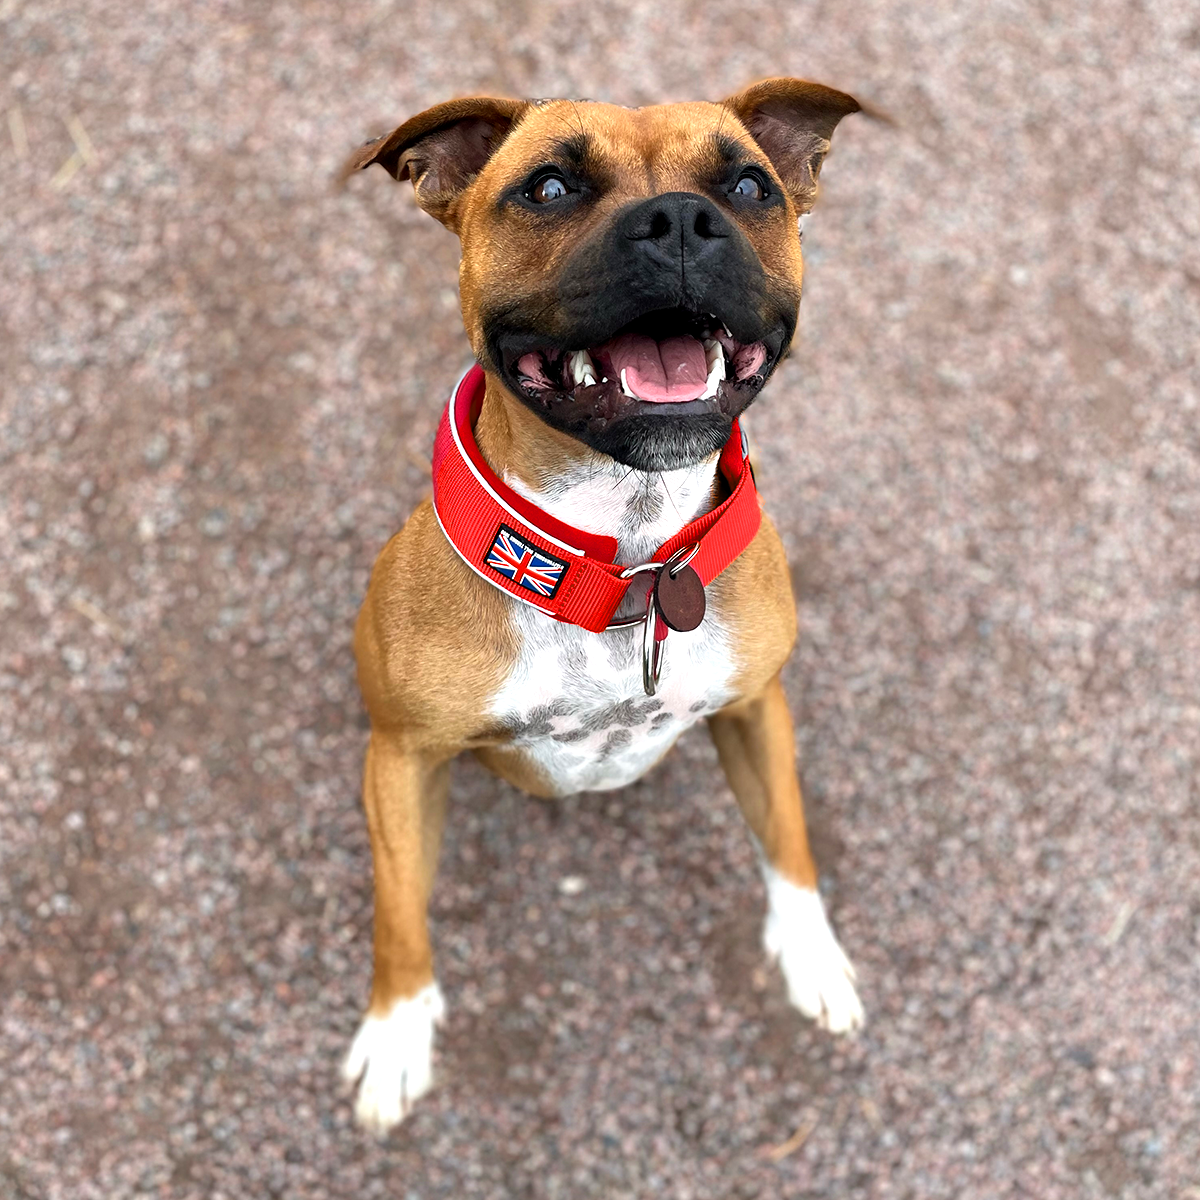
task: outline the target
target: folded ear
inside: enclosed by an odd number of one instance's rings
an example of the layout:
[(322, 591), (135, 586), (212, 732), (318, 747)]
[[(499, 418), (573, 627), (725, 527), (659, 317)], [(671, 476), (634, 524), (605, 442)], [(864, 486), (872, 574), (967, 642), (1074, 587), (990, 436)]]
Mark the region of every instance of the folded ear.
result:
[(772, 78), (754, 85), (723, 101), (738, 117), (766, 154), (802, 214), (810, 210), (815, 199), (817, 178), (833, 132), (842, 117), (861, 110), (860, 104), (847, 94), (819, 84), (795, 78)]
[(458, 199), (528, 108), (528, 102), (482, 97), (449, 101), (417, 114), (386, 136), (368, 142), (351, 157), (342, 171), (342, 179), (377, 162), (397, 180), (411, 178), (419, 206), (454, 231), (457, 227), (456, 212)]

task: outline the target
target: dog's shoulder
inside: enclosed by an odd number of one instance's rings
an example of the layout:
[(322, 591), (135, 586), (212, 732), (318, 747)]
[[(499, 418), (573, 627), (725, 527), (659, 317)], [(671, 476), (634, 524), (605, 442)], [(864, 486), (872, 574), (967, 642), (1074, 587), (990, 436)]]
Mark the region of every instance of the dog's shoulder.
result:
[(478, 578), (458, 557), (440, 529), (430, 500), (421, 503), (402, 529), (392, 537), (377, 558), (355, 629), (355, 649), (360, 684), (373, 725), (428, 732), (440, 741), (466, 743), (479, 735), (490, 699), (510, 669), (518, 651), (505, 596)]
[(764, 512), (758, 532), (749, 547), (708, 587), (721, 610), (727, 612), (737, 668), (733, 687), (739, 697), (757, 695), (781, 668), (791, 652), (797, 636), (797, 615), (786, 551), (773, 523)]

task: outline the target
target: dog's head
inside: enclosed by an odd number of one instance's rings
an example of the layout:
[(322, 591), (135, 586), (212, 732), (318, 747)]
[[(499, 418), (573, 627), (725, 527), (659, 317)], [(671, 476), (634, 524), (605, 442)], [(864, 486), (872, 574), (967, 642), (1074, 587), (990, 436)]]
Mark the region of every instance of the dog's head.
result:
[(411, 178), (419, 205), (461, 237), (461, 306), (468, 335), (479, 361), (546, 422), (626, 464), (650, 471), (682, 466), (712, 455), (727, 439), (732, 420), (752, 402), (788, 347), (795, 328), (803, 273), (798, 217), (813, 206), (820, 168), (837, 122), (860, 106), (847, 94), (798, 79), (771, 79), (718, 103), (683, 103), (632, 109), (594, 102), (463, 99), (432, 107), (357, 152), (348, 172), (379, 162), (397, 179)]

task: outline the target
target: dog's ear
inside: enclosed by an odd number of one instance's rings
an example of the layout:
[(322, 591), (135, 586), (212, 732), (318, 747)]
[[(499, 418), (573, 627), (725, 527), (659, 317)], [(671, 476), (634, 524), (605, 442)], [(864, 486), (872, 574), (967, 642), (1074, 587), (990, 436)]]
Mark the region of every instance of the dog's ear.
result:
[(396, 180), (412, 179), (418, 205), (448, 227), (457, 232), (457, 200), (529, 107), (528, 102), (484, 97), (448, 101), (416, 115), (389, 134), (365, 144), (348, 161), (341, 174), (342, 180), (374, 163), (380, 163)]
[(724, 105), (735, 113), (766, 154), (801, 214), (809, 211), (815, 199), (817, 179), (835, 127), (844, 116), (861, 110), (862, 106), (850, 95), (816, 83), (794, 78), (774, 78), (760, 82), (723, 101)]

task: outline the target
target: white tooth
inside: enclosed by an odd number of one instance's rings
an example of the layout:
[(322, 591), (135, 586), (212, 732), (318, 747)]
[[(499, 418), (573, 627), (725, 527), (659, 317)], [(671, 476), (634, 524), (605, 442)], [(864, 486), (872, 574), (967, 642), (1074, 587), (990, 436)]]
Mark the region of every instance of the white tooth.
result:
[(621, 385), (622, 392), (628, 397), (634, 399), (638, 399), (638, 397), (630, 390), (626, 381), (626, 369), (622, 369), (620, 373)]
[(585, 383), (590, 385), (595, 383), (594, 365), (587, 350), (580, 350), (571, 353), (569, 357), (569, 367), (574, 385)]
[(596, 386), (596, 379), (590, 370), (585, 370), (583, 378), (583, 382), (585, 386)]
[(720, 382), (726, 378), (725, 357), (723, 348), (718, 341), (712, 339), (704, 342), (706, 358), (709, 368), (705, 390), (699, 398), (704, 400), (716, 396)]

